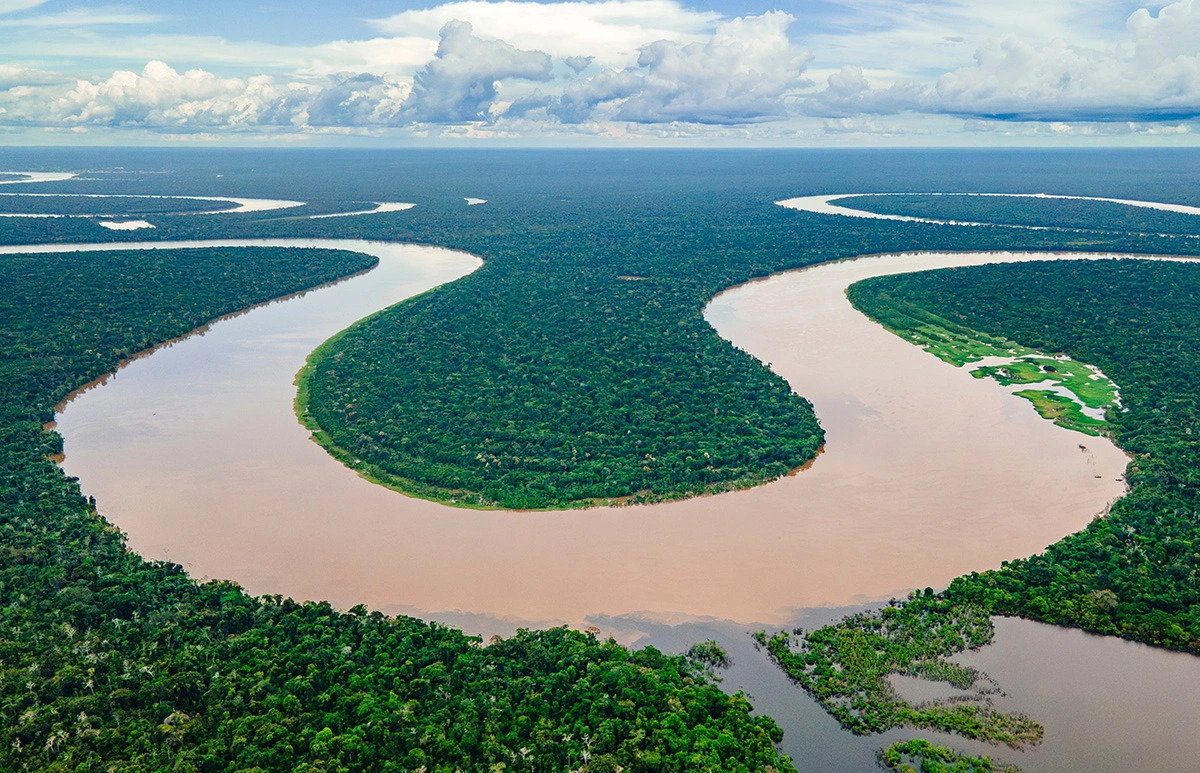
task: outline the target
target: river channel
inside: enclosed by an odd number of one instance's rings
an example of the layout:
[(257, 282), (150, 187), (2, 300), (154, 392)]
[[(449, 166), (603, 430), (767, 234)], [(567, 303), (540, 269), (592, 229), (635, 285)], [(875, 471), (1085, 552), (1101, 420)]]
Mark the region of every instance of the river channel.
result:
[(312, 443), (292, 412), (293, 378), (310, 350), (354, 320), (473, 269), (476, 259), (442, 249), (356, 244), (381, 254), (380, 268), (348, 281), (220, 322), (204, 332), (130, 363), (102, 387), (77, 395), (59, 416), (68, 473), (76, 476), (141, 555), (182, 563), (196, 577), (233, 578), (252, 591), (433, 616), (454, 611), (540, 624), (636, 613), (666, 622), (707, 617), (779, 625), (797, 608), (864, 603), (947, 582), (957, 575), (1031, 553), (1084, 525), (1123, 492), (1124, 455), (1109, 442), (1068, 432), (1039, 418), (1030, 405), (991, 381), (979, 381), (891, 335), (848, 306), (843, 289), (857, 279), (888, 273), (1040, 256), (975, 254), (889, 256), (830, 264), (735, 288), (713, 299), (706, 316), (720, 334), (762, 359), (813, 402), (828, 436), (825, 451), (809, 470), (752, 490), (657, 505), (561, 512), (472, 511), (409, 498), (364, 481)]
[[(380, 267), (344, 282), (251, 310), (131, 362), (102, 384), (75, 395), (57, 417), (67, 453), (63, 465), (142, 556), (182, 563), (193, 576), (234, 579), (253, 593), (278, 593), (442, 620), (486, 635), (524, 625), (595, 624), (623, 639), (677, 649), (710, 635), (736, 656), (726, 686), (744, 689), (786, 729), (785, 748), (805, 771), (871, 770), (873, 750), (911, 731), (860, 740), (846, 733), (751, 648), (746, 632), (754, 627), (818, 623), (839, 616), (835, 609), (869, 603), (1034, 552), (1086, 524), (1124, 491), (1125, 456), (1108, 441), (1069, 432), (1037, 417), (1031, 405), (990, 380), (977, 380), (883, 330), (850, 307), (843, 292), (853, 281), (883, 274), (992, 262), (1085, 257), (996, 253), (891, 255), (827, 264), (735, 287), (712, 300), (705, 316), (721, 335), (768, 364), (813, 403), (827, 433), (826, 449), (810, 469), (756, 489), (674, 503), (565, 512), (470, 511), (413, 499), (366, 482), (315, 445), (293, 415), (294, 377), (310, 350), (354, 320), (475, 269), (477, 258), (435, 248), (325, 240), (270, 240), (237, 243), (344, 248), (379, 255)], [(1183, 769), (1200, 755), (1200, 740), (1178, 724), (1200, 713), (1200, 659), (1022, 621), (1001, 620), (996, 644), (971, 656), (1006, 688), (1013, 705), (1047, 724), (1047, 741), (1034, 752), (1006, 755), (1029, 770)], [(3, 248), (6, 252), (71, 251), (82, 246)], [(158, 243), (84, 246), (88, 249), (184, 246)], [(990, 751), (954, 738), (955, 746)]]

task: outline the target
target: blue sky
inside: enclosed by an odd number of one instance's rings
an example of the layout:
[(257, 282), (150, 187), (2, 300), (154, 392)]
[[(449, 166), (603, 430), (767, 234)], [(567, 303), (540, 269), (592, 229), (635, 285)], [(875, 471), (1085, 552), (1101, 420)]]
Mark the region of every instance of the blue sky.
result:
[(816, 0), (764, 4), (753, 0), (610, 0), (559, 2), (459, 0), (439, 4), (369, 0), (348, 3), (148, 0), (102, 3), (67, 0), (0, 0), (0, 144), (149, 143), (471, 144), (633, 145), (698, 144), (774, 146), (1088, 144), (1194, 145), (1200, 127), (1200, 0), (1145, 5), (1114, 0)]

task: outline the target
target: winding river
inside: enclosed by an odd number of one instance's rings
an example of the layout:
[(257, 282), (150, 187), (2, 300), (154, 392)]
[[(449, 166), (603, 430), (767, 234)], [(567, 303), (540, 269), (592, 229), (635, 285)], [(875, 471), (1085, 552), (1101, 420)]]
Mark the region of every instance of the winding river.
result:
[[(726, 686), (744, 689), (786, 729), (785, 747), (807, 771), (871, 770), (873, 749), (911, 731), (860, 740), (848, 735), (747, 645), (749, 625), (817, 624), (838, 614), (802, 608), (868, 603), (1033, 552), (1083, 526), (1123, 491), (1124, 455), (1107, 441), (1068, 432), (1037, 417), (1030, 405), (991, 380), (977, 380), (888, 333), (849, 307), (843, 289), (856, 280), (885, 274), (992, 262), (1105, 257), (1008, 253), (891, 255), (826, 264), (733, 288), (712, 300), (705, 315), (723, 337), (763, 360), (813, 402), (829, 437), (825, 452), (808, 471), (748, 491), (649, 506), (548, 513), (468, 511), (408, 498), (362, 480), (314, 445), (292, 415), (293, 377), (312, 348), (356, 319), (476, 269), (477, 258), (441, 249), (340, 240), (249, 240), (218, 242), (74, 245), (1, 248), (8, 253), (228, 245), (339, 247), (380, 256), (379, 268), (337, 284), (254, 309), (131, 362), (100, 385), (74, 395), (57, 417), (67, 456), (63, 464), (141, 555), (181, 562), (196, 577), (234, 578), (253, 593), (280, 593), (439, 619), (485, 634), (562, 621), (678, 649), (705, 635), (720, 639), (736, 656)], [(1010, 693), (1012, 709), (1028, 711), (1048, 725), (1046, 743), (1017, 761), (1030, 770), (1177, 769), (1200, 754), (1200, 743), (1186, 725), (1200, 710), (1200, 659), (1022, 621), (1000, 621), (997, 644), (967, 657), (990, 671)]]
[(711, 301), (706, 317), (724, 337), (768, 363), (814, 404), (828, 435), (826, 450), (810, 470), (756, 489), (657, 505), (569, 512), (479, 512), (408, 498), (362, 480), (311, 442), (292, 414), (293, 379), (309, 350), (359, 317), (471, 270), (476, 259), (442, 250), (364, 243), (293, 241), (296, 246), (340, 246), (380, 254), (381, 268), (340, 284), (249, 312), (128, 365), (103, 387), (76, 396), (58, 417), (67, 455), (64, 465), (144, 556), (181, 562), (196, 577), (235, 578), (250, 590), (437, 617), (446, 613), (481, 614), (534, 624), (562, 622), (585, 626), (591, 616), (638, 613), (656, 620), (715, 618), (774, 625), (788, 621), (793, 609), (877, 601), (1038, 550), (1085, 524), (1123, 491), (1124, 455), (1107, 441), (1070, 433), (1040, 419), (1029, 404), (993, 382), (976, 380), (886, 332), (848, 306), (843, 289), (858, 279), (901, 271), (1046, 257), (1041, 255), (906, 255), (845, 261), (781, 275), (730, 290)]

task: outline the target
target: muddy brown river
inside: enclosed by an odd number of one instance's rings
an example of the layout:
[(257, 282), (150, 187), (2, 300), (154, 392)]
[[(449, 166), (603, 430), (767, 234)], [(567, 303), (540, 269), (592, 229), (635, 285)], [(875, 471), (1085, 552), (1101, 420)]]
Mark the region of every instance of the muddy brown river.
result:
[[(1106, 441), (1069, 432), (1039, 418), (1030, 405), (991, 380), (978, 380), (884, 331), (848, 306), (844, 287), (870, 276), (948, 266), (1057, 256), (1000, 254), (923, 254), (866, 258), (791, 272), (729, 290), (711, 301), (705, 315), (723, 337), (768, 363), (813, 403), (828, 435), (825, 451), (809, 470), (753, 490), (659, 505), (544, 513), (461, 510), (402, 496), (362, 480), (314, 444), (292, 414), (293, 377), (312, 348), (360, 317), (474, 270), (478, 259), (448, 250), (364, 242), (277, 240), (238, 243), (352, 248), (381, 256), (380, 268), (336, 285), (254, 309), (130, 363), (102, 385), (78, 394), (58, 416), (66, 452), (65, 466), (141, 555), (183, 563), (195, 577), (232, 578), (250, 590), (416, 614), (487, 634), (525, 624), (594, 622), (607, 632), (677, 650), (702, 637), (717, 637), (736, 657), (724, 686), (744, 689), (786, 729), (784, 746), (804, 771), (872, 771), (874, 749), (915, 732), (902, 730), (865, 739), (850, 736), (752, 648), (745, 631), (760, 625), (818, 624), (841, 613), (803, 608), (867, 603), (1034, 552), (1087, 523), (1123, 492), (1124, 455)], [(1005, 708), (1028, 712), (1047, 725), (1046, 743), (1032, 752), (999, 754), (1031, 770), (1183, 769), (1200, 756), (1200, 739), (1186, 727), (1200, 708), (1200, 659), (1017, 620), (999, 620), (997, 644), (964, 657), (988, 670), (1008, 692)], [(950, 745), (994, 753), (990, 748), (942, 736)], [(18, 252), (81, 249), (75, 246), (3, 249)]]
[(359, 317), (474, 269), (476, 258), (431, 248), (362, 244), (346, 246), (380, 253), (381, 267), (347, 282), (249, 312), (129, 364), (103, 386), (75, 397), (60, 415), (68, 473), (76, 476), (141, 555), (181, 563), (196, 577), (233, 578), (251, 591), (431, 615), (453, 611), (526, 621), (583, 624), (592, 616), (637, 613), (664, 621), (711, 617), (766, 625), (784, 623), (794, 609), (880, 600), (1038, 550), (1085, 524), (1123, 492), (1124, 455), (1108, 442), (1065, 431), (1039, 418), (1029, 404), (993, 382), (977, 380), (884, 331), (848, 305), (843, 289), (857, 279), (900, 271), (1043, 256), (929, 254), (861, 259), (792, 272), (730, 290), (711, 301), (706, 316), (722, 335), (767, 363), (813, 402), (828, 435), (825, 452), (809, 470), (756, 489), (665, 504), (564, 512), (471, 511), (410, 498), (364, 481), (312, 443), (292, 412), (293, 377), (312, 348)]

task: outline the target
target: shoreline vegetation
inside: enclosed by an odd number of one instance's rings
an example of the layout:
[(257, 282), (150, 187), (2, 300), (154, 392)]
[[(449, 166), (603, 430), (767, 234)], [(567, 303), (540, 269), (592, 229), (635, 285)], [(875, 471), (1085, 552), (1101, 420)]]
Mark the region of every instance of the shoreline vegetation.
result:
[[(975, 363), (988, 362), (970, 371), (975, 378), (992, 378), (1003, 386), (1022, 385), (1039, 385), (1059, 388), (1067, 394), (1051, 389), (1027, 389), (1013, 392), (1016, 396), (1027, 399), (1041, 416), (1064, 428), (1090, 435), (1102, 435), (1107, 433), (1106, 411), (1121, 409), (1119, 389), (1101, 370), (1061, 354), (1046, 354), (1003, 337), (974, 330), (902, 300), (887, 298), (872, 305), (869, 316), (890, 332), (956, 367), (962, 367)], [(847, 297), (857, 308), (866, 303), (864, 283), (857, 283), (847, 289)]]
[[(353, 325), (315, 350), (298, 377), (297, 415), (318, 443), (365, 478), (409, 494), (461, 507), (519, 509), (560, 509), (661, 501), (741, 489), (782, 477), (812, 461), (825, 440), (808, 401), (793, 393), (784, 380), (717, 336), (698, 314), (664, 331), (648, 333), (650, 352), (601, 369), (589, 338), (563, 338), (564, 351), (554, 355), (554, 372), (536, 373), (529, 365), (542, 359), (521, 350), (545, 337), (533, 329), (508, 342), (440, 327), (441, 344), (426, 352), (409, 343), (417, 326), (423, 326), (431, 311), (464, 302), (449, 297), (472, 284), (460, 282), (396, 305)], [(698, 386), (670, 378), (649, 363), (666, 358), (702, 359), (702, 353), (721, 364), (697, 371), (707, 377)], [(661, 328), (661, 323), (640, 315), (633, 328)], [(423, 374), (441, 373), (439, 390), (429, 390)], [(718, 372), (734, 378), (719, 387)], [(672, 345), (670, 336), (682, 337), (684, 345)]]
[(1111, 201), (1049, 198), (1035, 195), (1009, 196), (963, 193), (856, 195), (835, 199), (830, 204), (877, 214), (990, 225), (1069, 230), (1085, 232), (1194, 237), (1200, 234), (1200, 216), (1183, 212), (1134, 206)]
[(883, 769), (897, 773), (1020, 773), (1020, 768), (1015, 765), (996, 761), (989, 757), (975, 756), (936, 746), (922, 739), (914, 739), (910, 741), (898, 742), (879, 752), (877, 761)]
[[(769, 636), (762, 630), (754, 636), (790, 679), (814, 697), (844, 728), (858, 735), (869, 735), (904, 726), (956, 734), (966, 738), (1020, 749), (1039, 744), (1045, 731), (1040, 724), (1023, 715), (995, 711), (989, 697), (1000, 690), (986, 675), (946, 660), (953, 654), (982, 647), (992, 641), (994, 631), (986, 608), (948, 601), (927, 588), (903, 601), (893, 600), (880, 609), (849, 616), (838, 623), (808, 632), (798, 629)], [(893, 673), (944, 682), (969, 693), (960, 697), (914, 705), (903, 699), (887, 680)]]

